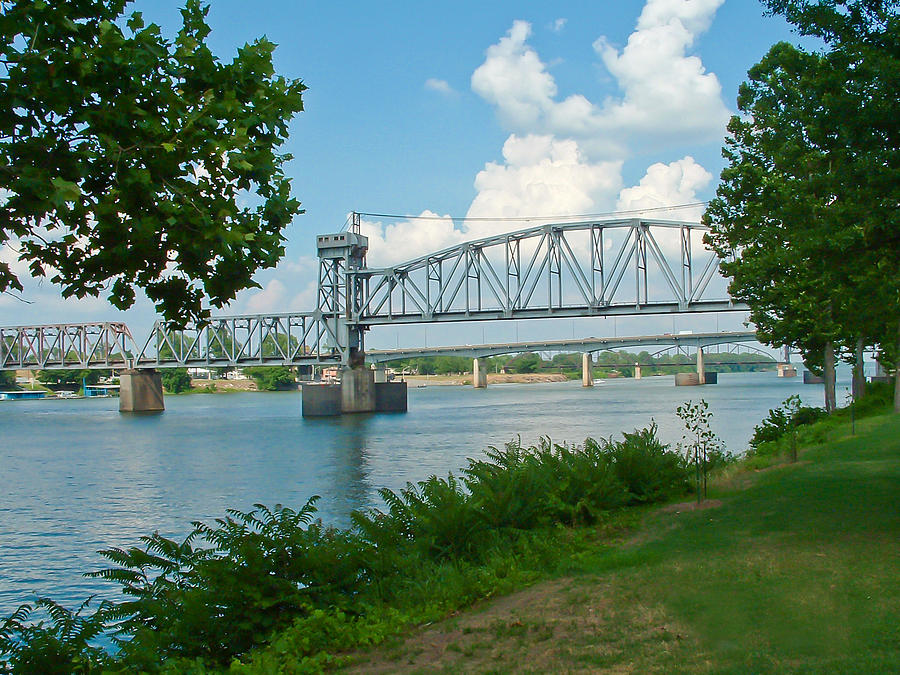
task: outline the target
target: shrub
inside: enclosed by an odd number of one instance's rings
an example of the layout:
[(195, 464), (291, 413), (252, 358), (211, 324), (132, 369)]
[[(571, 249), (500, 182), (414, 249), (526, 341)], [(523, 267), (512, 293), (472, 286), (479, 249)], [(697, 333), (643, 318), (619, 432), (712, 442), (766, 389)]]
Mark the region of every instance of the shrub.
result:
[(472, 505), (461, 481), (451, 474), (445, 480), (433, 475), (416, 485), (410, 484), (398, 494), (386, 488), (379, 491), (388, 508), (387, 514), (377, 510), (354, 515), (354, 522), (364, 540), (377, 547), (412, 545), (430, 557), (439, 558), (469, 555), (475, 551), (479, 540), (478, 534), (485, 529), (484, 523)]
[(486, 452), (487, 460), (469, 460), (469, 467), (465, 470), (466, 484), (471, 491), (474, 504), (480, 517), (491, 529), (530, 529), (548, 521), (546, 504), (547, 492), (552, 489), (551, 472), (541, 460), (537, 448), (522, 448), (521, 441), (507, 443), (502, 450), (491, 446)]
[(689, 469), (685, 460), (680, 454), (669, 451), (669, 446), (661, 442), (657, 437), (657, 427), (654, 422), (650, 427), (630, 433), (625, 433), (622, 441), (609, 444), (609, 451), (615, 472), (627, 490), (629, 503), (634, 504), (665, 500), (677, 494), (684, 494), (689, 486)]
[[(298, 511), (280, 505), (271, 510), (261, 505), (248, 513), (232, 510), (213, 527), (197, 522), (194, 531), (180, 544), (156, 534), (141, 538), (145, 548), (111, 549), (100, 553), (119, 566), (89, 574), (119, 583), (124, 594), (134, 599), (118, 604), (111, 613), (117, 636), (134, 636), (129, 640), (120, 639), (124, 659), (139, 669), (148, 669), (161, 657), (199, 657), (218, 665), (266, 640), (271, 633), (318, 607), (341, 606), (351, 602), (365, 576), (351, 534), (312, 523), (316, 498), (312, 498)], [(213, 545), (209, 548), (195, 548), (192, 542), (198, 539)]]
[[(91, 602), (90, 598), (73, 612), (47, 598), (37, 599), (34, 606), (25, 604), (0, 624), (0, 673), (15, 673), (25, 675), (65, 675), (76, 672), (86, 674), (101, 673), (111, 660), (101, 648), (91, 644), (105, 629), (105, 612), (108, 606), (103, 602), (91, 616), (81, 616)], [(46, 614), (47, 618), (34, 624), (27, 623), (35, 609)]]
[(609, 450), (610, 442), (602, 439), (600, 443), (588, 437), (582, 448), (571, 449), (567, 446), (554, 446), (553, 453), (545, 453), (548, 460), (553, 462), (552, 488), (548, 493), (548, 510), (553, 521), (565, 524), (594, 523), (602, 512), (623, 506), (630, 500), (626, 485), (616, 471)]

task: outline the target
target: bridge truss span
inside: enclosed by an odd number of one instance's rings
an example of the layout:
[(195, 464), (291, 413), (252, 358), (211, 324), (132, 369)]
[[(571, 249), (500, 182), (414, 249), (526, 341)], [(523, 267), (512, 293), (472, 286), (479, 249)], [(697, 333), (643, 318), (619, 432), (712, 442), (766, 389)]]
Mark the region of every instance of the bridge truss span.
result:
[(248, 315), (211, 318), (205, 325), (190, 325), (182, 329), (172, 328), (164, 322), (157, 322), (136, 355), (134, 365), (142, 367), (188, 367), (209, 366), (214, 367), (264, 365), (291, 365), (341, 363), (345, 349), (338, 338), (333, 321), (323, 316), (321, 311), (264, 315)]
[(718, 271), (718, 257), (701, 246), (705, 227), (695, 223), (628, 219), (549, 224), (467, 242), (402, 264), (380, 269), (359, 268), (349, 271), (361, 289), (361, 300), (350, 322), (360, 325), (552, 317), (650, 314), (741, 310), (747, 307), (731, 300), (724, 291), (721, 297), (711, 297), (710, 286)]
[(0, 370), (27, 369), (53, 370), (72, 369), (115, 368), (126, 367), (134, 352), (134, 340), (127, 326), (120, 322), (90, 323), (0, 327)]

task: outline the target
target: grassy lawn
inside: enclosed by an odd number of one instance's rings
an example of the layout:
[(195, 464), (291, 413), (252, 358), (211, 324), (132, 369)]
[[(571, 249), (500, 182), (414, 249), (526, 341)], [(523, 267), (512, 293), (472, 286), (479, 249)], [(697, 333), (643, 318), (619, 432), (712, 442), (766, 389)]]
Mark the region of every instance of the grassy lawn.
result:
[[(672, 507), (650, 511), (632, 538), (621, 546), (601, 547), (574, 560), (570, 574), (481, 606), (360, 656), (353, 672), (461, 672), (770, 673), (900, 673), (900, 415), (870, 418), (858, 426), (856, 436), (839, 437), (801, 452), (800, 462), (757, 471), (736, 471), (714, 484), (712, 508)], [(841, 426), (834, 436), (850, 432)]]

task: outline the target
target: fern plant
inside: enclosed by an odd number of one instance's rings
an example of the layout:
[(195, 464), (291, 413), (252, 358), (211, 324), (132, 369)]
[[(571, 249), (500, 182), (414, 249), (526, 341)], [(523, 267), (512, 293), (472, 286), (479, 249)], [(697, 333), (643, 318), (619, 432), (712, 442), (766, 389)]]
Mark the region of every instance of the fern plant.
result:
[(348, 605), (367, 576), (351, 534), (314, 522), (316, 496), (298, 510), (277, 505), (272, 509), (258, 503), (249, 513), (231, 509), (211, 526), (197, 521), (191, 534), (179, 544), (156, 533), (142, 539), (143, 547), (100, 551), (117, 566), (89, 574), (118, 583), (129, 599), (108, 611), (125, 661), (134, 669), (149, 669), (161, 657), (199, 658), (218, 665), (266, 641), (272, 633), (318, 607)]
[[(111, 660), (102, 648), (93, 643), (107, 628), (107, 603), (100, 603), (96, 611), (88, 615), (83, 615), (94, 597), (86, 599), (74, 612), (47, 598), (39, 598), (34, 605), (23, 604), (0, 624), (0, 673), (14, 673), (24, 675), (66, 675), (73, 673), (84, 675), (102, 672), (104, 668), (110, 665)], [(47, 617), (35, 623), (29, 622), (36, 610)]]

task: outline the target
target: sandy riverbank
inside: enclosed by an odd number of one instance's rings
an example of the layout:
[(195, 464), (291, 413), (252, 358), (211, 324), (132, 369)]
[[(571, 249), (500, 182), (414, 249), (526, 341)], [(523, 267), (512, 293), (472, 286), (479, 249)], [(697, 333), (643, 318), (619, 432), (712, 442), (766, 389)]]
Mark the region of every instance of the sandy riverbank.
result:
[[(499, 374), (495, 373), (488, 373), (488, 384), (515, 383), (535, 383), (562, 382), (567, 380), (565, 375), (558, 373)], [(467, 373), (462, 375), (423, 375), (403, 376), (405, 380), (413, 386), (423, 384), (431, 386), (456, 385), (472, 385), (472, 375)]]

